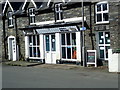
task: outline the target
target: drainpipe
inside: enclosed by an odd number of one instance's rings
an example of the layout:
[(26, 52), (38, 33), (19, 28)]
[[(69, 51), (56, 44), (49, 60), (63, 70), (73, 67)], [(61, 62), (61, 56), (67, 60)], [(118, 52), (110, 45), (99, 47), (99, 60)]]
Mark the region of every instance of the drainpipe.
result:
[[(82, 33), (82, 56), (83, 66), (86, 67), (86, 63), (85, 52), (85, 30), (83, 30)], [(84, 4), (83, 0), (82, 1), (82, 29), (84, 26)]]
[(5, 59), (7, 59), (7, 55), (6, 48), (6, 38), (5, 25), (5, 17), (3, 15), (3, 21), (2, 19), (3, 23), (3, 38), (4, 42), (3, 40), (4, 46), (4, 51)]
[(18, 58), (18, 46), (17, 48), (18, 42), (18, 41), (17, 37), (18, 39), (17, 35), (18, 31), (17, 33), (17, 17), (15, 15), (14, 19), (15, 17), (15, 30), (16, 34), (15, 32), (16, 36), (16, 61)]

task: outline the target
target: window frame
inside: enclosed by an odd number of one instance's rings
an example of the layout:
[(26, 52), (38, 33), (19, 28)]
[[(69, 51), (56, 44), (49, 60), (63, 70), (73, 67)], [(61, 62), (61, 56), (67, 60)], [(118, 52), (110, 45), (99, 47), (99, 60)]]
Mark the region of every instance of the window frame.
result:
[[(33, 7), (29, 8), (28, 8), (29, 20), (29, 24), (34, 24), (35, 22), (35, 8)], [(32, 12), (29, 11), (32, 10)], [(31, 15), (31, 13), (32, 13), (32, 14)]]
[[(54, 9), (55, 9), (55, 19), (57, 21), (57, 20), (62, 20), (63, 19), (63, 10), (62, 10), (62, 3), (57, 3), (55, 4)], [(57, 6), (59, 7), (57, 8)], [(58, 16), (57, 16), (58, 15)], [(58, 17), (58, 18), (57, 18)]]
[[(8, 27), (10, 28), (14, 27), (13, 18), (13, 14), (12, 16), (13, 12), (12, 11), (8, 11), (7, 15), (8, 17)], [(11, 12), (11, 16), (10, 14)], [(9, 24), (9, 22), (10, 22), (10, 23)]]
[[(109, 23), (109, 6), (108, 1), (101, 1), (103, 2), (96, 3), (95, 7), (96, 17), (95, 16), (96, 20), (96, 24), (102, 24)], [(108, 15), (108, 21), (104, 21), (103, 18), (104, 20), (103, 14), (104, 14), (107, 13)], [(101, 14), (102, 16), (101, 17), (102, 21), (97, 21), (97, 14)], [(103, 8), (102, 4), (107, 4), (107, 10), (103, 11)], [(101, 4), (99, 5), (101, 5), (101, 11), (97, 11), (97, 5)]]
[[(29, 54), (29, 58), (32, 59), (40, 59), (41, 58), (40, 45), (40, 36), (38, 35), (28, 35), (28, 42)], [(34, 47), (36, 51), (35, 52), (37, 53), (34, 53)], [(30, 51), (30, 47), (31, 49), (33, 51)], [(35, 42), (34, 40), (35, 37)], [(30, 41), (31, 38), (31, 43)], [(31, 54), (29, 53), (32, 52)], [(39, 53), (38, 51), (39, 49)], [(38, 56), (38, 54), (39, 54), (39, 55)], [(31, 57), (31, 55), (32, 55), (32, 56)]]
[[(76, 51), (77, 52), (77, 44), (75, 44), (77, 43), (73, 44), (72, 39), (72, 35), (75, 34), (75, 40), (76, 40), (76, 33), (75, 32), (71, 33), (65, 32), (67, 33), (61, 33), (61, 47), (60, 45), (61, 51), (61, 59), (67, 61), (76, 61), (77, 59), (77, 54), (76, 54), (74, 58), (73, 55), (74, 57), (73, 52), (74, 54), (73, 50), (74, 52), (73, 47), (75, 49), (76, 48), (75, 52)], [(67, 34), (71, 35), (70, 36), (70, 44), (68, 46), (67, 39)], [(65, 57), (62, 56), (62, 52), (63, 54), (62, 49), (63, 48), (65, 48)], [(63, 43), (62, 45), (62, 35), (65, 35), (64, 39), (65, 41), (64, 45)], [(68, 47), (70, 47), (70, 59), (68, 56)], [(75, 42), (76, 42), (76, 41), (75, 41)]]

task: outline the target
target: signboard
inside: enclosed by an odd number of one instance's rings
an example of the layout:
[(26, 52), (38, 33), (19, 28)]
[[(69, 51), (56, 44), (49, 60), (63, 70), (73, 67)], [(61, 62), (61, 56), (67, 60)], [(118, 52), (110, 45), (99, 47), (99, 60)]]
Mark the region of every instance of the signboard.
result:
[(86, 30), (86, 27), (81, 27), (80, 30), (82, 31)]
[(87, 66), (90, 64), (94, 64), (96, 68), (97, 66), (97, 61), (96, 50), (87, 50)]

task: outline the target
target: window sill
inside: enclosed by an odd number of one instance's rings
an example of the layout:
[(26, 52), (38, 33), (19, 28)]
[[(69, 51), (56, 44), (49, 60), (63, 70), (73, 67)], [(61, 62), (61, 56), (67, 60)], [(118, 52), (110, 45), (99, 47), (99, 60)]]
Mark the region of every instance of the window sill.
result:
[(12, 25), (7, 26), (10, 28), (11, 28), (15, 27)]
[(106, 21), (102, 22), (96, 22), (97, 25), (102, 24), (109, 24), (109, 21)]

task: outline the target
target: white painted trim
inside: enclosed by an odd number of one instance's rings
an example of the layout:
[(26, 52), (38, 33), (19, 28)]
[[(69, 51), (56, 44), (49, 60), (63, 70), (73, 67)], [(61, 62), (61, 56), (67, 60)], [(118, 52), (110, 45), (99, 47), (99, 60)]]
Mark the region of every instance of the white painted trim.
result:
[[(82, 22), (82, 17), (75, 17), (73, 18), (69, 18), (61, 20), (57, 20), (57, 22)], [(53, 21), (49, 21), (37, 22), (30, 25), (39, 25), (50, 24), (54, 24), (55, 23), (54, 19)], [(86, 21), (86, 17), (84, 17), (84, 21)]]
[[(31, 0), (31, 1), (33, 4), (36, 9), (37, 7), (37, 6), (34, 1), (35, 0)], [(22, 8), (23, 11), (27, 2), (27, 0), (25, 0), (24, 4)]]
[[(49, 6), (50, 2), (52, 2), (52, 0), (48, 0), (47, 6)], [(65, 0), (60, 0), (64, 3), (65, 3)]]
[(14, 11), (9, 1), (10, 0), (6, 0), (5, 6), (4, 7), (3, 12), (4, 14), (7, 4), (8, 4), (12, 11), (13, 12)]
[[(13, 40), (15, 42), (15, 46), (14, 46), (15, 50), (13, 54), (13, 50), (12, 50), (12, 55), (14, 55), (12, 56), (12, 61), (16, 61), (17, 60), (16, 39), (15, 39), (15, 36), (10, 36), (8, 37), (8, 55), (9, 57), (8, 57), (10, 61), (10, 57), (11, 57), (11, 55), (10, 55), (10, 43), (9, 42), (10, 42), (10, 39), (13, 39), (12, 42), (13, 43)], [(13, 56), (15, 56), (13, 57)], [(13, 44), (12, 44), (13, 45)]]
[[(96, 21), (96, 24), (104, 24), (109, 23), (109, 6), (108, 1), (103, 1), (98, 3), (95, 5), (96, 16), (95, 14)], [(99, 4), (103, 4), (106, 3), (107, 5), (107, 10), (105, 11), (103, 11), (103, 7), (101, 7), (101, 11), (98, 12), (97, 9), (97, 5)], [(103, 15), (104, 13), (108, 13), (108, 21), (103, 21)], [(97, 22), (97, 14), (102, 14), (102, 21)]]

